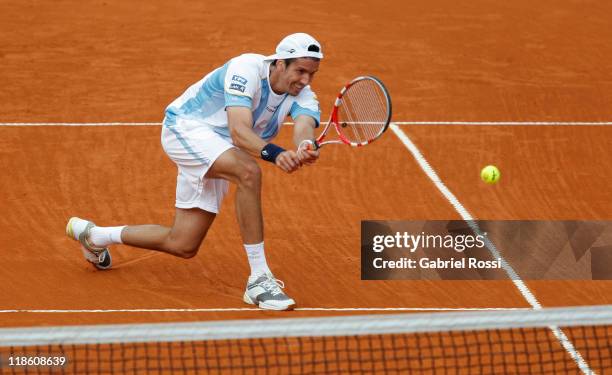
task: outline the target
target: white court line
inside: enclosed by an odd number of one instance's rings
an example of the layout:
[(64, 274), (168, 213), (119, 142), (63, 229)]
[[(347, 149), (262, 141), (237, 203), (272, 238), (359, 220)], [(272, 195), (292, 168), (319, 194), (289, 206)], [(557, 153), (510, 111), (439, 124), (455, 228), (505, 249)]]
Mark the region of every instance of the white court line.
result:
[(17, 127), (40, 126), (73, 126), (77, 127), (82, 126), (158, 126), (162, 124), (161, 122), (108, 122), (100, 123), (86, 122), (82, 123), (74, 122), (48, 122), (26, 123), (17, 123), (5, 122), (0, 124), (0, 126), (8, 127), (13, 126)]
[(478, 126), (522, 126), (526, 125), (549, 126), (608, 126), (612, 125), (612, 122), (544, 122), (540, 121), (534, 122), (477, 122), (451, 121), (439, 121), (421, 122), (416, 121), (412, 122), (393, 122), (397, 125), (455, 125)]
[[(0, 313), (131, 313), (154, 312), (224, 312), (247, 311), (263, 311), (258, 308), (161, 308), (159, 309), (144, 308), (140, 309), (20, 309), (0, 310)], [(308, 308), (296, 308), (293, 310), (300, 311), (359, 311), (367, 312), (374, 311), (512, 311), (531, 310), (531, 308), (506, 308), (502, 307), (496, 308), (487, 307), (483, 308), (450, 308), (442, 307), (420, 308), (416, 307), (410, 308), (401, 307), (401, 308), (327, 308), (316, 307)]]
[[(475, 219), (465, 208), (441, 180), (437, 174), (410, 138), (395, 124), (391, 124), (390, 128), (398, 137), (413, 156), (421, 168), (428, 176), (443, 195), (475, 233), (477, 235), (483, 235)], [(493, 243), (489, 240), (487, 236), (484, 236), (486, 245), (494, 259), (501, 258), (502, 267), (522, 295), (531, 306), (535, 309), (542, 309), (541, 305), (535, 296), (511, 266), (501, 255)], [(560, 328), (555, 326), (549, 327), (557, 339), (572, 358), (580, 369), (585, 374), (595, 374), (574, 346)]]
[[(527, 122), (513, 122), (493, 121), (479, 122), (457, 121), (400, 121), (393, 124), (398, 125), (452, 125), (475, 126), (524, 126), (528, 125), (533, 126), (611, 126), (612, 122), (575, 122), (571, 121), (565, 122), (545, 122), (541, 121)], [(160, 126), (162, 122), (85, 122), (81, 123), (77, 122), (34, 122), (30, 123), (20, 122), (0, 122), (0, 127), (26, 127), (30, 126), (34, 127), (39, 126), (73, 126), (77, 127), (82, 126), (92, 127), (99, 126)], [(285, 122), (284, 125), (292, 125), (292, 122)]]

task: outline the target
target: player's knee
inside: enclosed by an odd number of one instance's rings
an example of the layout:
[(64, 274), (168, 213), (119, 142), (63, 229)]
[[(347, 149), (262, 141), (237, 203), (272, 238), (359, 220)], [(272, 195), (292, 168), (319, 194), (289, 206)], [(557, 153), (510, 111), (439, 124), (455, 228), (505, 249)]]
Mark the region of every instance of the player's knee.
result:
[(199, 246), (177, 246), (172, 250), (174, 250), (174, 254), (182, 258), (187, 259), (192, 258), (197, 254), (199, 250)]
[(254, 187), (259, 186), (261, 182), (261, 169), (255, 160), (245, 162), (242, 166), (239, 177), (241, 186), (242, 185), (250, 188)]
[(200, 244), (190, 243), (186, 242), (182, 242), (174, 240), (174, 241), (171, 240), (166, 242), (165, 247), (164, 245), (166, 251), (176, 256), (186, 259), (192, 258), (198, 253)]

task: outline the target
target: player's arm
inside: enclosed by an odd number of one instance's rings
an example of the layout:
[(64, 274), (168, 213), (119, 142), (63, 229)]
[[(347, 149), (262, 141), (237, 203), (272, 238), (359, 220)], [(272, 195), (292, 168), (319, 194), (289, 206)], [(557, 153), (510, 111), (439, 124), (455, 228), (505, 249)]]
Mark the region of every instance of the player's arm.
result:
[[(306, 115), (299, 115), (294, 120), (294, 127), (293, 140), (297, 148), (303, 140), (311, 140), (315, 139), (314, 129), (316, 128), (317, 124), (313, 117)], [(301, 161), (306, 164), (312, 164), (319, 158), (319, 151), (315, 151), (300, 149), (298, 156)]]
[(272, 162), (284, 171), (290, 173), (298, 169), (302, 165), (295, 152), (291, 150), (285, 150), (278, 146), (270, 143), (267, 143), (256, 134), (252, 129), (252, 114), (250, 108), (241, 106), (230, 106), (226, 108), (228, 117), (228, 124), (233, 142), (237, 147), (256, 157), (261, 157), (268, 161)]
[(259, 156), (261, 151), (266, 144), (264, 140), (259, 137), (256, 133), (252, 131), (252, 113), (250, 108), (238, 106), (233, 107), (227, 107), (228, 123), (231, 135), (234, 145), (254, 156)]

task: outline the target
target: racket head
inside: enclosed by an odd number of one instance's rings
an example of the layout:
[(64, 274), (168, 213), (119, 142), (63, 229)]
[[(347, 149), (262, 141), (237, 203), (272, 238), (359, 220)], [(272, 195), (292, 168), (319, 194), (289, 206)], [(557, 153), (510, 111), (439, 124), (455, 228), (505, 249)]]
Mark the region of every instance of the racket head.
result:
[(388, 129), (392, 114), (392, 105), (390, 96), (384, 84), (378, 78), (371, 76), (361, 76), (354, 79), (341, 90), (336, 99), (330, 119), (339, 135), (340, 140), (344, 143), (356, 147), (367, 145), (377, 139)]

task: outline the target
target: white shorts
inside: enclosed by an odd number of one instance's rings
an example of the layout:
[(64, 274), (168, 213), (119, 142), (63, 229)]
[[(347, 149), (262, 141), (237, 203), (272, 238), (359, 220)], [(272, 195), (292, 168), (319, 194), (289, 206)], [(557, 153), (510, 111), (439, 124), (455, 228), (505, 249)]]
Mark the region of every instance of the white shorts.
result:
[(209, 178), (204, 177), (217, 158), (224, 152), (234, 146), (231, 142), (215, 132), (206, 125), (193, 120), (176, 118), (176, 125), (169, 126), (164, 123), (162, 128), (161, 141), (164, 150), (171, 160), (177, 164), (178, 170), (176, 193), (176, 207), (185, 209), (192, 208), (197, 208), (214, 213), (218, 213), (222, 201), (228, 190), (229, 182), (223, 179)]

